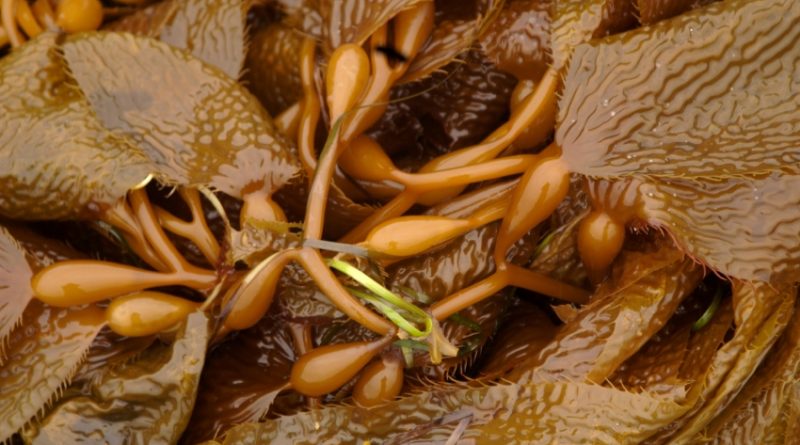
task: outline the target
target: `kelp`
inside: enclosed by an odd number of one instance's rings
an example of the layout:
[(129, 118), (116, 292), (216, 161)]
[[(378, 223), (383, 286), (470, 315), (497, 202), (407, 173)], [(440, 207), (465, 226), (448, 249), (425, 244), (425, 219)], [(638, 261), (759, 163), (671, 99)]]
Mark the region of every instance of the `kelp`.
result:
[(548, 346), (544, 347), (533, 361), (517, 367), (518, 371), (527, 370), (536, 378), (551, 380), (583, 381), (600, 383), (610, 376), (617, 367), (640, 348), (649, 338), (663, 326), (684, 298), (692, 292), (701, 278), (702, 270), (669, 245), (665, 245), (653, 252), (625, 252), (611, 278), (596, 291), (590, 303), (579, 310), (574, 319), (562, 326), (555, 338)]
[(637, 0), (637, 7), (639, 14), (639, 20), (643, 25), (647, 25), (679, 15), (690, 10), (710, 3), (715, 0)]
[(473, 46), (500, 12), (503, 2), (496, 0), (475, 0), (467, 4), (450, 0), (443, 0), (438, 2), (434, 29), (430, 37), (401, 80), (402, 83), (416, 81), (422, 79), (451, 62)]
[(570, 61), (573, 49), (580, 44), (591, 40), (624, 31), (633, 28), (636, 23), (636, 13), (634, 4), (632, 0), (554, 0), (552, 10), (551, 38), (553, 65), (558, 71), (570, 66), (575, 66)]
[(577, 47), (566, 75), (564, 92), (561, 100), (556, 142), (564, 150), (564, 159), (575, 172), (591, 176), (615, 177), (627, 175), (713, 179), (778, 171), (798, 156), (796, 135), (793, 130), (797, 124), (796, 104), (789, 99), (800, 90), (800, 84), (790, 76), (780, 76), (779, 66), (793, 66), (800, 57), (797, 43), (800, 33), (791, 26), (792, 18), (800, 15), (800, 7), (794, 2), (748, 2), (731, 1), (713, 4), (652, 26)]
[(138, 35), (156, 38), (176, 48), (185, 50), (197, 58), (218, 68), (233, 79), (238, 78), (244, 64), (246, 38), (245, 27), (245, 8), (248, 2), (237, 0), (227, 0), (210, 2), (201, 0), (169, 0), (151, 5), (110, 24), (104, 29), (120, 32), (127, 32)]
[(109, 371), (94, 384), (90, 395), (62, 399), (36, 426), (25, 430), (24, 437), (31, 443), (38, 444), (91, 441), (100, 440), (113, 444), (124, 444), (133, 440), (156, 444), (169, 444), (177, 441), (187, 424), (193, 408), (200, 372), (203, 366), (209, 333), (207, 317), (201, 311), (188, 316), (185, 324), (179, 331), (173, 344), (160, 346), (150, 349), (133, 362)]
[[(166, 184), (202, 185), (212, 187), (235, 197), (259, 191), (270, 195), (297, 174), (296, 161), (286, 148), (286, 143), (277, 132), (268, 116), (254, 98), (233, 80), (214, 68), (165, 44), (148, 39), (121, 34), (100, 33), (69, 38), (62, 47), (70, 72), (101, 121), (110, 129), (124, 133), (139, 145), (157, 167), (156, 173)], [(165, 89), (185, 92), (178, 98), (158, 94)], [(172, 74), (164, 77), (164, 71)]]
[(525, 79), (537, 81), (542, 77), (550, 61), (550, 20), (551, 0), (510, 0), (505, 2), (502, 10), (497, 14), (497, 18), (490, 23), (487, 30), (480, 40), (480, 44), (488, 59), (493, 61), (500, 70), (510, 73), (519, 79)]
[(69, 86), (63, 62), (56, 52), (57, 35), (45, 33), (0, 61), (0, 106), (3, 110), (1, 155), (5, 161), (0, 164), (0, 214), (11, 219), (29, 219), (86, 218), (96, 215), (146, 178), (150, 172), (151, 165), (141, 152), (123, 139), (110, 133), (96, 120), (89, 105), (74, 88)]
[(209, 354), (201, 377), (196, 406), (186, 432), (182, 439), (183, 443), (192, 443), (223, 436), (228, 429), (241, 423), (256, 422), (265, 417), (288, 380), (288, 374), (296, 357), (288, 324), (281, 314), (272, 310), (252, 329), (240, 332), (235, 338), (220, 345)]
[[(0, 418), (4, 419), (0, 425), (0, 440), (4, 441), (42, 412), (63, 390), (69, 384), (89, 350), (94, 339), (105, 323), (102, 310), (95, 306), (81, 306), (69, 308), (53, 308), (30, 298), (33, 294), (29, 281), (32, 271), (43, 267), (56, 260), (73, 257), (73, 252), (55, 242), (42, 239), (24, 228), (13, 226), (10, 231), (0, 226), (4, 248), (8, 249), (0, 260), (0, 266), (9, 270), (13, 267), (17, 275), (0, 281), (10, 293), (6, 303), (18, 302), (15, 306), (23, 309), (19, 319), (10, 320), (3, 326), (6, 331), (0, 341)], [(18, 278), (29, 278), (15, 287)], [(19, 242), (11, 235), (19, 236)]]
[[(574, 383), (542, 382), (538, 383), (498, 385), (470, 388), (459, 385), (446, 385), (368, 410), (350, 406), (336, 406), (280, 418), (260, 424), (245, 424), (230, 430), (223, 444), (232, 445), (257, 442), (284, 441), (300, 444), (306, 444), (330, 441), (355, 443), (380, 438), (383, 443), (443, 443), (453, 436), (457, 440), (469, 440), (479, 443), (497, 443), (501, 441), (540, 441), (566, 443), (634, 443), (646, 437), (654, 427), (667, 421), (678, 411), (678, 404), (660, 401), (645, 394), (633, 394), (593, 385)], [(535, 414), (536, 423), (530, 422)]]
[(391, 0), (363, 1), (356, 5), (351, 5), (344, 2), (332, 0), (279, 0), (278, 3), (286, 16), (284, 23), (296, 28), (304, 33), (312, 35), (322, 40), (324, 50), (329, 53), (339, 46), (348, 43), (362, 44), (372, 34), (398, 13), (426, 0)]
[(26, 257), (26, 253), (18, 242), (4, 227), (0, 226), (0, 363), (4, 357), (3, 353), (5, 340), (8, 335), (17, 325), (28, 303), (33, 297), (33, 293), (30, 287), (30, 280), (32, 276), (32, 272)]
[(489, 378), (501, 377), (510, 381), (514, 381), (514, 369), (521, 364), (532, 361), (541, 350), (552, 341), (558, 331), (558, 327), (546, 312), (534, 304), (522, 299), (519, 299), (511, 303), (506, 313), (500, 320), (497, 334), (490, 341), (486, 347), (487, 352), (483, 355), (480, 370), (480, 374)]
[[(793, 2), (729, 2), (714, 4), (638, 30), (577, 46), (564, 81), (555, 145), (561, 148), (561, 159), (569, 171), (601, 179), (621, 180), (623, 187), (638, 188), (634, 198), (621, 205), (611, 202), (611, 196), (592, 196), (596, 207), (606, 207), (606, 212), (625, 222), (639, 218), (674, 235), (682, 247), (702, 262), (723, 273), (745, 279), (784, 283), (786, 271), (796, 260), (794, 240), (785, 240), (784, 230), (796, 223), (792, 194), (770, 203), (773, 191), (792, 183), (796, 173), (783, 163), (796, 157), (797, 138), (793, 131), (796, 104), (787, 99), (798, 86), (792, 78), (776, 74), (778, 65), (792, 66), (800, 56), (794, 43), (800, 35), (786, 28), (788, 21), (782, 19), (800, 14), (800, 8)], [(725, 233), (746, 234), (748, 253), (733, 262), (722, 253), (731, 250), (737, 254), (732, 237), (717, 237), (720, 226)], [(749, 218), (766, 213), (784, 212), (775, 229), (751, 230)], [(754, 19), (760, 30), (737, 31), (745, 19)], [(714, 227), (705, 229), (707, 215), (713, 212)], [(786, 256), (771, 255), (773, 250), (782, 249)]]
[[(0, 439), (46, 443), (91, 440), (187, 443), (212, 438), (230, 443), (263, 441), (421, 443), (437, 442), (686, 443), (744, 440), (790, 444), (800, 428), (800, 390), (795, 380), (797, 239), (795, 80), (786, 69), (797, 65), (796, 5), (788, 0), (731, 0), (665, 19), (697, 4), (680, 0), (341, 2), (311, 0), (267, 2), (246, 19), (254, 38), (245, 79), (238, 80), (245, 47), (244, 15), (252, 2), (173, 0), (146, 7), (112, 26), (138, 33), (44, 34), (0, 60), (1, 104), (11, 117), (0, 135), (8, 162), (0, 167), (0, 216), (15, 219), (79, 219), (28, 226), (76, 246), (72, 254), (15, 226), (0, 232), (0, 370)], [(34, 287), (43, 300), (49, 296), (35, 271), (59, 258), (98, 258), (61, 266), (162, 276), (194, 270), (203, 282), (153, 280), (146, 294), (122, 295), (108, 305), (56, 309), (28, 299)], [(120, 305), (147, 296), (203, 309), (187, 320), (195, 331), (162, 327), (163, 313), (141, 339), (112, 334)], [(364, 390), (387, 363), (394, 366), (390, 388), (371, 395)], [(263, 199), (275, 218), (254, 219), (253, 198)], [(377, 236), (364, 218), (388, 214)], [(55, 122), (71, 138), (67, 143), (46, 131)], [(434, 156), (441, 167), (410, 174)], [(391, 99), (386, 109), (357, 107)], [(55, 285), (92, 282), (68, 276)], [(437, 237), (450, 223), (454, 239)], [(539, 293), (575, 301), (560, 305)], [(484, 181), (465, 190), (464, 177)], [(262, 106), (282, 114), (274, 123)], [(652, 26), (619, 34), (643, 22)], [(454, 355), (438, 364), (442, 349)], [(512, 283), (527, 290), (501, 290)]]
[(302, 88), (299, 67), (303, 36), (291, 28), (280, 23), (272, 23), (256, 30), (251, 38), (245, 62), (246, 69), (242, 81), (248, 88), (260, 101), (271, 115), (275, 116), (302, 98)]
[(797, 311), (795, 313), (789, 326), (761, 364), (756, 372), (729, 406), (706, 427), (697, 437), (713, 439), (709, 443), (723, 444), (730, 443), (766, 443), (766, 437), (771, 426), (781, 421), (781, 417), (786, 416), (797, 384), (794, 380), (800, 365), (800, 325)]
[(369, 133), (390, 153), (397, 153), (400, 165), (408, 163), (411, 168), (418, 168), (420, 162), (428, 161), (435, 155), (443, 154), (478, 142), (504, 121), (509, 105), (511, 93), (515, 83), (513, 77), (500, 71), (480, 50), (472, 50), (464, 54), (459, 61), (453, 62), (441, 68), (441, 73), (435, 73), (418, 82), (400, 85), (393, 89), (391, 96), (395, 102), (389, 105), (384, 115)]
[(53, 308), (34, 300), (27, 306), (19, 327), (13, 331), (7, 340), (6, 355), (0, 367), (0, 419), (0, 436), (4, 441), (44, 410), (48, 403), (52, 402), (69, 382), (83, 359), (96, 335), (105, 323), (103, 311), (96, 306), (65, 308)]

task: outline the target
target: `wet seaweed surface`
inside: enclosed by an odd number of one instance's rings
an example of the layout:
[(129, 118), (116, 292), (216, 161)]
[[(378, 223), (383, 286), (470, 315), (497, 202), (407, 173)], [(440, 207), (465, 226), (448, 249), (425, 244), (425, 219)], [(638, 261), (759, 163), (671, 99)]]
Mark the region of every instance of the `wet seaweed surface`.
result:
[(214, 0), (113, 1), (21, 0), (0, 3), (0, 287), (0, 444), (175, 444), (328, 443), (409, 444), (573, 443), (578, 444), (794, 444), (800, 427), (800, 313), (796, 310), (800, 265), (800, 3), (795, 0)]

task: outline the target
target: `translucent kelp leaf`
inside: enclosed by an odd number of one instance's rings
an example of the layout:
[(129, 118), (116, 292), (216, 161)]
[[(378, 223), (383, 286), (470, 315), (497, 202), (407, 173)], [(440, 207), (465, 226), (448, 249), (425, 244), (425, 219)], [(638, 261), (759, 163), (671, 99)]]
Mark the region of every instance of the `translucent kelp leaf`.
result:
[(722, 181), (670, 179), (645, 181), (639, 188), (643, 216), (648, 223), (667, 230), (684, 250), (721, 273), (742, 279), (772, 282), (795, 282), (800, 261), (800, 201), (800, 175), (786, 172), (777, 172), (750, 178), (740, 176)]
[(713, 438), (712, 444), (766, 443), (766, 436), (770, 428), (784, 413), (787, 401), (791, 399), (792, 392), (797, 384), (794, 380), (796, 374), (800, 369), (800, 316), (796, 312), (785, 332), (770, 351), (760, 367), (735, 399), (699, 436)]
[(20, 245), (4, 227), (0, 226), (0, 363), (4, 357), (3, 351), (6, 337), (19, 322), (25, 308), (34, 295), (30, 285), (30, 280), (32, 276), (32, 272), (26, 257), (26, 253)]
[(629, 175), (694, 178), (723, 177), (770, 172), (796, 164), (800, 157), (800, 115), (796, 98), (800, 92), (800, 77), (786, 74), (800, 62), (800, 28), (793, 25), (800, 17), (800, 3), (791, 0), (750, 2), (737, 0), (717, 3), (641, 29), (577, 47), (567, 72), (560, 110), (556, 141), (572, 171), (591, 176), (611, 177)]
[(209, 355), (201, 378), (196, 405), (188, 428), (182, 439), (184, 443), (193, 444), (201, 441), (223, 436), (228, 429), (241, 423), (257, 422), (266, 416), (282, 387), (287, 383), (292, 365), (296, 359), (288, 323), (278, 315), (278, 311), (272, 310), (254, 327), (241, 332), (232, 340), (222, 344)]
[(53, 401), (67, 384), (84, 358), (94, 338), (105, 323), (104, 312), (95, 306), (84, 307), (58, 308), (47, 306), (37, 300), (32, 300), (25, 310), (19, 327), (13, 331), (7, 341), (5, 360), (0, 365), (0, 441), (4, 441), (44, 410), (47, 404)]
[(245, 2), (238, 0), (209, 1), (205, 0), (168, 0), (144, 8), (111, 24), (105, 29), (121, 32), (126, 32), (158, 39), (174, 47), (186, 50), (199, 59), (218, 68), (232, 78), (238, 78), (243, 65), (245, 54)]
[(498, 14), (496, 19), (489, 24), (487, 30), (480, 40), (481, 46), (488, 58), (494, 62), (499, 69), (511, 73), (519, 79), (539, 80), (550, 64), (550, 11), (552, 6), (550, 0), (508, 0)]
[(173, 344), (158, 346), (150, 349), (134, 362), (107, 372), (94, 386), (90, 396), (78, 396), (62, 400), (45, 418), (25, 431), (26, 440), (34, 444), (53, 444), (101, 441), (110, 444), (125, 444), (135, 442), (154, 444), (171, 444), (177, 441), (187, 424), (194, 404), (200, 372), (203, 366), (209, 333), (207, 316), (200, 311), (189, 315)]
[(574, 48), (580, 44), (595, 38), (602, 37), (629, 29), (636, 25), (636, 15), (635, 6), (632, 0), (553, 0), (551, 34), (552, 57), (554, 69), (560, 70), (567, 66)]
[(63, 63), (55, 51), (57, 35), (45, 33), (0, 60), (0, 108), (3, 118), (0, 124), (0, 188), (0, 215), (15, 219), (49, 219), (86, 217), (101, 211), (147, 177), (151, 169), (148, 161), (140, 152), (120, 138), (113, 136), (97, 121), (85, 100), (68, 85)]
[(124, 34), (94, 33), (69, 37), (63, 47), (64, 57), (73, 76), (100, 119), (108, 128), (123, 133), (139, 144), (157, 167), (158, 172), (166, 182), (188, 185), (208, 185), (235, 197), (261, 190), (269, 195), (298, 173), (299, 166), (269, 117), (254, 98), (235, 81), (216, 69), (185, 53), (155, 40)]
[(666, 323), (680, 303), (694, 290), (702, 275), (702, 270), (670, 245), (664, 245), (655, 252), (625, 252), (616, 267), (611, 278), (602, 284), (593, 296), (592, 302), (580, 309), (575, 318), (561, 327), (553, 342), (542, 350), (534, 361), (525, 365), (535, 377), (553, 380), (586, 381), (600, 383), (608, 377)]
[(248, 88), (261, 102), (270, 114), (274, 116), (281, 112), (302, 98), (303, 94), (300, 75), (300, 62), (301, 50), (304, 38), (302, 34), (291, 28), (280, 23), (274, 23), (255, 31), (250, 42), (245, 62), (246, 69), (242, 79)]
[(646, 394), (634, 394), (589, 384), (544, 382), (521, 385), (513, 384), (467, 388), (456, 385), (444, 386), (369, 409), (347, 406), (336, 406), (280, 418), (259, 424), (245, 424), (230, 430), (224, 443), (230, 445), (257, 443), (293, 443), (297, 444), (374, 442), (411, 444), (428, 443), (446, 443), (452, 436), (465, 442), (490, 443), (577, 443), (618, 444), (637, 443), (648, 436), (656, 428), (674, 418), (680, 407), (674, 403), (661, 401)]
[(487, 29), (489, 24), (494, 20), (501, 9), (503, 2), (496, 0), (475, 0), (466, 4), (462, 1), (447, 1), (437, 2), (435, 25), (430, 37), (419, 53), (414, 59), (405, 75), (401, 78), (400, 82), (408, 82), (422, 79), (444, 66), (452, 62), (460, 55), (470, 49)]

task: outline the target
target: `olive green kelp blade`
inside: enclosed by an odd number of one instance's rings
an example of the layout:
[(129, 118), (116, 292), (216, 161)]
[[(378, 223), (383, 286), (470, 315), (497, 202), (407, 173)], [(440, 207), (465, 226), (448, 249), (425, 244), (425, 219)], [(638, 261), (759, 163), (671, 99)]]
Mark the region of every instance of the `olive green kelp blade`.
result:
[(0, 121), (0, 187), (0, 216), (16, 219), (49, 219), (87, 217), (101, 211), (147, 177), (151, 168), (148, 161), (140, 152), (120, 138), (112, 136), (95, 118), (89, 106), (73, 86), (68, 85), (63, 63), (56, 51), (56, 34), (45, 33), (0, 60), (0, 109), (3, 117)]
[(800, 78), (792, 74), (800, 61), (800, 27), (794, 26), (800, 17), (800, 3), (793, 0), (731, 0), (713, 4), (648, 27), (578, 46), (575, 50), (566, 77), (560, 110), (556, 141), (572, 171), (594, 177), (615, 177), (627, 175), (693, 178), (725, 178), (738, 175), (765, 173), (786, 167), (794, 168), (800, 157)]
[(104, 312), (95, 306), (66, 308), (54, 308), (34, 300), (26, 308), (19, 327), (13, 331), (7, 341), (6, 358), (0, 365), (0, 441), (4, 441), (45, 409), (46, 405), (56, 398), (75, 373), (96, 335), (105, 324)]
[(32, 276), (32, 272), (26, 257), (26, 253), (20, 245), (3, 226), (0, 226), (0, 363), (2, 363), (6, 336), (16, 327), (27, 305), (33, 296), (33, 292), (30, 286), (30, 280)]
[(113, 23), (104, 29), (120, 32), (126, 32), (158, 39), (174, 47), (185, 50), (205, 62), (218, 68), (233, 79), (238, 78), (243, 65), (245, 54), (245, 6), (243, 0), (167, 0), (142, 9)]
[(259, 424), (245, 424), (230, 430), (224, 443), (228, 445), (255, 443), (292, 443), (296, 444), (380, 442), (384, 444), (445, 443), (452, 437), (480, 444), (505, 443), (613, 444), (638, 443), (657, 428), (673, 419), (681, 409), (676, 404), (659, 400), (645, 394), (634, 394), (590, 384), (555, 382), (526, 383), (468, 388), (457, 385), (443, 386), (370, 409), (347, 406), (337, 406), (280, 418)]
[(261, 190), (269, 194), (281, 187), (298, 172), (299, 167), (287, 145), (255, 98), (236, 82), (217, 69), (179, 50), (159, 41), (125, 34), (93, 33), (68, 37), (63, 46), (64, 57), (72, 75), (102, 122), (109, 128), (127, 135), (141, 147), (156, 166), (161, 179), (169, 183), (210, 186), (235, 197), (241, 197), (243, 190), (250, 192)]
[(194, 404), (199, 376), (203, 366), (209, 333), (208, 320), (205, 314), (199, 311), (190, 315), (172, 345), (160, 345), (146, 351), (134, 362), (109, 371), (94, 384), (90, 395), (64, 399), (40, 421), (24, 431), (25, 439), (34, 444), (54, 444), (90, 442), (101, 442), (109, 444), (145, 443), (150, 444), (173, 444), (178, 440), (189, 420)]

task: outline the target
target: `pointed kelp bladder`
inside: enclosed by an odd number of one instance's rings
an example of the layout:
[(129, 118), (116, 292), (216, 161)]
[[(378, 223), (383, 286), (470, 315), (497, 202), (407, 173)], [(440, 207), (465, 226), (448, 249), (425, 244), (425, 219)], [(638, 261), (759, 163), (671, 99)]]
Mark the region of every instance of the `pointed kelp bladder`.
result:
[(223, 0), (105, 1), (1, 0), (0, 43), (12, 43), (0, 65), (0, 348), (0, 442), (129, 441), (132, 436), (159, 443), (286, 441), (296, 442), (499, 443), (529, 442), (692, 443), (712, 437), (786, 438), (796, 426), (797, 392), (791, 376), (796, 373), (798, 249), (798, 84), (793, 68), (800, 62), (800, 6), (789, 0), (727, 0), (691, 10), (687, 1), (401, 0), (300, 2)]

